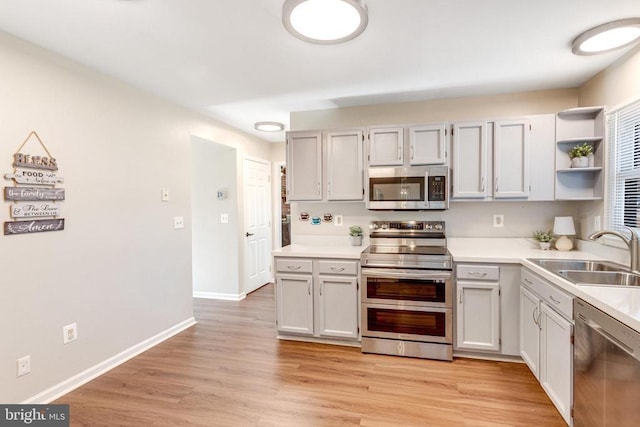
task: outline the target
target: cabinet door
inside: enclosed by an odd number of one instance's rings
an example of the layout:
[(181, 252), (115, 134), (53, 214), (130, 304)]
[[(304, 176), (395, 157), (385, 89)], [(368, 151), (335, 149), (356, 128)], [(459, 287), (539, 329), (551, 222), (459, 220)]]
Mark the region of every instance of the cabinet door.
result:
[(494, 159), (493, 163), (494, 177), (494, 198), (519, 198), (528, 197), (529, 191), (529, 138), (530, 128), (527, 120), (521, 121), (496, 121), (494, 125)]
[(457, 282), (457, 336), (456, 341), (458, 349), (483, 350), (497, 351), (500, 347), (500, 313), (499, 282)]
[(567, 423), (570, 424), (572, 395), (572, 350), (571, 337), (573, 330), (572, 324), (554, 311), (545, 303), (541, 301), (540, 308), (541, 312), (540, 323), (541, 327), (540, 364), (540, 374), (539, 379), (542, 386)]
[(357, 286), (357, 278), (353, 277), (337, 277), (320, 275), (318, 285), (318, 335), (328, 337), (351, 338), (358, 339), (358, 309)]
[(539, 298), (523, 286), (521, 286), (520, 291), (520, 354), (534, 375), (539, 379), (539, 357), (540, 327), (539, 329), (540, 302)]
[(446, 158), (445, 139), (446, 131), (444, 123), (435, 124), (409, 127), (409, 136), (410, 158), (409, 163), (412, 165), (442, 165), (446, 164)]
[(326, 133), (327, 155), (326, 153), (327, 175), (326, 189), (327, 193), (327, 200), (351, 200), (362, 201), (364, 196), (363, 175), (363, 134), (361, 130), (353, 130), (355, 131), (333, 132)]
[(453, 142), (452, 177), (453, 185), (452, 198), (457, 198), (462, 199), (467, 198), (476, 199), (478, 198), (482, 199), (486, 197), (486, 190), (490, 184), (487, 181), (487, 155), (486, 122), (474, 122), (470, 123), (462, 123), (454, 124), (452, 130)]
[(369, 166), (399, 166), (403, 165), (404, 133), (404, 128), (374, 128), (369, 130)]
[(287, 135), (287, 143), (286, 147), (287, 157), (287, 200), (292, 201), (317, 200), (322, 200), (322, 140), (320, 132), (289, 132)]
[(276, 282), (277, 326), (279, 331), (304, 335), (313, 335), (314, 331), (313, 316), (313, 308), (312, 275), (304, 275), (276, 275)]
[(544, 114), (529, 117), (531, 127), (530, 140), (529, 144), (530, 148), (530, 190), (528, 201), (551, 201), (555, 199), (555, 151), (556, 147), (555, 138), (555, 114)]

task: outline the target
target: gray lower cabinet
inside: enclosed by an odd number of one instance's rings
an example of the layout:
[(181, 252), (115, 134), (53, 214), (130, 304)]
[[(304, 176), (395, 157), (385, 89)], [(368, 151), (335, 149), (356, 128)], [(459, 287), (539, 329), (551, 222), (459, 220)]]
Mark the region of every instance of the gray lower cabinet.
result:
[(520, 265), (469, 263), (461, 263), (456, 266), (456, 275), (455, 333), (454, 348), (458, 353), (465, 352), (483, 353), (488, 356), (519, 356), (518, 305), (520, 269)]
[(565, 292), (527, 269), (523, 268), (521, 279), (520, 310), (520, 341), (521, 355), (539, 382), (566, 422), (571, 425), (573, 354), (573, 296)]
[(276, 257), (276, 294), (277, 330), (281, 336), (289, 336), (344, 340), (359, 340), (358, 314), (358, 278), (359, 262), (354, 260), (295, 258)]

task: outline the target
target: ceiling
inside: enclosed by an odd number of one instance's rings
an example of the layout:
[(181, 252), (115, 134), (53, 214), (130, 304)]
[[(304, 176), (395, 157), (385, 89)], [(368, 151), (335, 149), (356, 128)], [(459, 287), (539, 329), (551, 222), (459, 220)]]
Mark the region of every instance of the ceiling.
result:
[(612, 20), (640, 16), (640, 0), (547, 0), (525, 1), (503, 0), (366, 0), (369, 13), (369, 26), (360, 37), (341, 45), (316, 45), (303, 42), (291, 36), (281, 23), (282, 0), (0, 0), (0, 29), (192, 109), (201, 112), (268, 141), (284, 141), (284, 131), (272, 134), (255, 131), (252, 124), (257, 121), (280, 121), (288, 125), (290, 112), (347, 106), (559, 88), (576, 87), (613, 62), (629, 49), (598, 56), (578, 57), (571, 53), (570, 42), (584, 30)]

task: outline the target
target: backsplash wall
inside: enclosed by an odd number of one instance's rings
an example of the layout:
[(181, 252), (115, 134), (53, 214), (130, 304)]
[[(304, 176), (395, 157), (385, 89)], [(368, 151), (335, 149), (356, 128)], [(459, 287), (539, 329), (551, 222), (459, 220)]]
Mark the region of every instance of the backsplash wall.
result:
[[(452, 201), (447, 211), (419, 211), (415, 212), (377, 211), (368, 211), (363, 202), (319, 203), (305, 202), (291, 203), (291, 218), (293, 243), (322, 243), (323, 240), (332, 244), (340, 243), (342, 235), (346, 244), (349, 225), (361, 225), (366, 232), (369, 222), (375, 220), (441, 220), (446, 222), (446, 231), (448, 237), (531, 237), (534, 230), (550, 230), (555, 216), (572, 216), (577, 220), (577, 204), (573, 202), (459, 202)], [(299, 212), (307, 212), (310, 217), (317, 216), (322, 218), (324, 214), (343, 215), (343, 226), (323, 222), (319, 225), (314, 225), (310, 221), (299, 221)], [(493, 227), (493, 214), (504, 214), (504, 227)]]

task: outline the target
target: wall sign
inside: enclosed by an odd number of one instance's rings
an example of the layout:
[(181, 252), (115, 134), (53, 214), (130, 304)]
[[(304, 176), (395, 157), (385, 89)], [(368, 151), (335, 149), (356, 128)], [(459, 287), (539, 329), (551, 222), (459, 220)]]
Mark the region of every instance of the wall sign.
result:
[(4, 196), (5, 200), (20, 201), (60, 200), (65, 200), (65, 189), (56, 189), (28, 187), (5, 187)]
[(45, 220), (18, 221), (4, 222), (4, 234), (7, 235), (23, 234), (64, 230), (64, 219), (47, 219)]
[[(34, 202), (32, 203), (15, 203), (10, 206), (10, 218), (36, 218), (49, 217), (49, 219), (34, 219), (4, 222), (4, 235), (24, 234), (64, 230), (65, 219), (57, 218), (61, 213), (61, 207), (59, 202), (65, 200), (65, 190), (55, 186), (64, 182), (63, 178), (57, 175), (58, 167), (57, 159), (53, 157), (36, 132), (32, 131), (21, 145), (13, 156), (13, 172), (5, 173), (4, 178), (8, 180), (14, 180), (14, 187), (4, 187), (4, 200), (16, 202)], [(35, 155), (34, 151), (26, 152), (24, 150), (27, 143), (34, 140), (38, 142), (40, 147), (36, 147), (40, 152), (44, 151), (44, 155)]]
[(63, 182), (63, 178), (57, 176), (55, 172), (44, 170), (37, 170), (21, 168), (16, 168), (15, 173), (5, 173), (5, 179), (12, 179), (17, 183), (21, 184), (44, 185), (53, 185)]
[(60, 216), (61, 212), (60, 204), (56, 204), (45, 202), (38, 202), (40, 203), (18, 204), (13, 204), (10, 209), (11, 217), (16, 218), (27, 218), (56, 216)]

